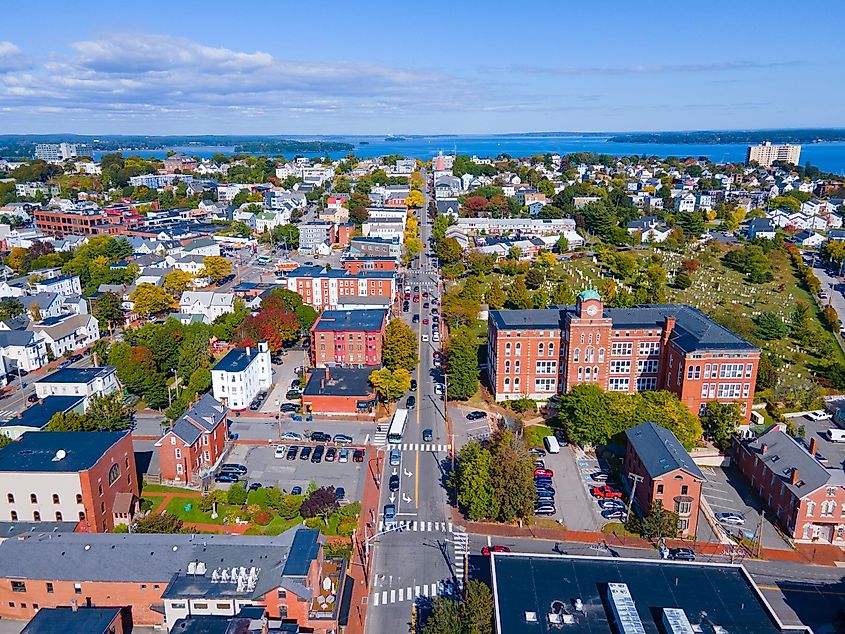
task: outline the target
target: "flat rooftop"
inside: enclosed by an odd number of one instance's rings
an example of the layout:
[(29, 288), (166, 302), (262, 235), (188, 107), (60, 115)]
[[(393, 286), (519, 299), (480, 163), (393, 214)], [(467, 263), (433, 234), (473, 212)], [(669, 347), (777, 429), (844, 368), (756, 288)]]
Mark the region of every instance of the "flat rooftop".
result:
[[(742, 566), (657, 560), (582, 557), (510, 553), (492, 555), (491, 562), (497, 631), (506, 634), (566, 632), (573, 634), (616, 634), (627, 631), (617, 622), (608, 584), (626, 584), (638, 618), (645, 634), (664, 634), (667, 630), (663, 623), (664, 608), (681, 609), (694, 630), (708, 634), (724, 631), (734, 634), (770, 634), (807, 631), (802, 628), (791, 628), (782, 625)], [(551, 623), (556, 612), (565, 624)], [(582, 611), (575, 610), (576, 598), (581, 600)]]

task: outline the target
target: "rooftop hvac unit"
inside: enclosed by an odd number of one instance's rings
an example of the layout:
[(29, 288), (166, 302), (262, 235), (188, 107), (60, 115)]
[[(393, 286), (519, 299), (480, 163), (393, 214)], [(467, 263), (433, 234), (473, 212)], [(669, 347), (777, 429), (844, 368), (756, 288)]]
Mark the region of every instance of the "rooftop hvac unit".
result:
[(199, 561), (196, 565), (196, 574), (199, 575), (205, 575), (206, 571), (207, 571), (207, 567), (205, 563), (201, 561)]
[(608, 597), (611, 604), (620, 634), (646, 634), (645, 630), (627, 585), (623, 583), (608, 583)]
[(192, 561), (188, 564), (187, 569), (187, 574), (190, 575), (195, 575), (196, 573), (196, 562)]
[(666, 630), (667, 634), (694, 634), (694, 630), (682, 608), (663, 608), (662, 618), (663, 624)]

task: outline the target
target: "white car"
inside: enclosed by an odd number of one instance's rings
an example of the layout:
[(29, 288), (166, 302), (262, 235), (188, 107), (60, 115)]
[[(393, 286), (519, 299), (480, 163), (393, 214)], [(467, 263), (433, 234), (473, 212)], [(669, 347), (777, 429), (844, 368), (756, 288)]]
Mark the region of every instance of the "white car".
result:
[(716, 519), (721, 523), (738, 526), (741, 526), (745, 524), (745, 518), (741, 514), (734, 512), (721, 512), (715, 514)]
[(422, 342), (427, 342), (429, 341), (429, 337), (427, 334), (423, 334), (421, 338)]
[(432, 341), (435, 342), (440, 342), (440, 337), (438, 332), (434, 332), (432, 335)]
[(296, 432), (287, 431), (281, 434), (281, 439), (291, 441), (302, 441), (302, 435)]
[(808, 413), (807, 417), (814, 421), (828, 420), (832, 418), (830, 414), (823, 410), (817, 410)]
[(287, 453), (287, 449), (286, 445), (278, 444), (280, 445), (275, 445), (274, 454), (274, 458), (279, 459), (284, 459)]
[(435, 394), (438, 395), (443, 395), (444, 391), (444, 387), (443, 384), (437, 383), (435, 385)]

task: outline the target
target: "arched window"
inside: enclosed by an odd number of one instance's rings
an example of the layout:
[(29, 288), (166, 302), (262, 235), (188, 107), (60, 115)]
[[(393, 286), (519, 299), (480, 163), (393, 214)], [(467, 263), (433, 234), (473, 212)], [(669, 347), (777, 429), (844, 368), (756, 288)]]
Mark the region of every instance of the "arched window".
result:
[(548, 345), (548, 352), (549, 356), (553, 356), (554, 354), (554, 343), (552, 342), (551, 341)]
[(545, 347), (543, 342), (540, 342), (538, 346), (538, 352), (539, 356), (544, 356), (545, 352)]
[(58, 494), (54, 493), (52, 496), (52, 501), (54, 505), (56, 505), (60, 504), (60, 499)]
[(506, 342), (505, 349), (505, 353), (506, 355), (510, 355), (511, 353), (511, 344), (510, 342)]
[(594, 374), (594, 381), (597, 382), (598, 380), (599, 369), (598, 366), (595, 366), (593, 370)]
[(504, 369), (505, 373), (509, 373), (511, 368), (511, 364), (510, 360), (506, 360), (505, 362)]
[(504, 386), (503, 390), (506, 392), (510, 391), (510, 378), (506, 377), (504, 380)]
[(577, 363), (578, 362), (580, 362), (580, 351), (579, 347), (574, 349), (573, 357), (573, 361)]
[(519, 373), (521, 368), (520, 367), (520, 361), (518, 360), (516, 360), (514, 366), (514, 371), (515, 373)]
[(61, 512), (59, 511), (58, 510), (55, 514), (56, 520), (57, 522), (61, 522), (63, 521), (63, 517)]
[(14, 504), (15, 500), (14, 494), (12, 493), (8, 493), (7, 496), (8, 503), (13, 504)]
[(594, 362), (594, 348), (591, 346), (586, 349), (585, 354), (585, 362), (589, 363)]
[(33, 520), (37, 522), (40, 522), (41, 520), (41, 516), (39, 511), (34, 511), (33, 514)]
[(582, 333), (581, 332), (580, 339), (580, 343), (583, 344), (585, 343), (585, 335)]
[(583, 369), (584, 368), (580, 367), (578, 369), (578, 380), (580, 383), (583, 379)]
[(108, 480), (109, 485), (113, 484), (120, 476), (120, 470), (119, 465), (115, 464), (109, 469)]
[(603, 363), (605, 359), (605, 351), (604, 347), (599, 349), (598, 359), (599, 363)]
[(516, 356), (520, 356), (521, 354), (521, 343), (519, 342), (518, 341), (515, 345), (515, 354)]
[(35, 493), (31, 493), (30, 495), (30, 499), (32, 504), (36, 504), (38, 503), (37, 496)]
[(585, 380), (588, 382), (592, 381), (591, 380), (591, 369), (588, 365), (585, 370)]
[(596, 344), (600, 344), (601, 339), (601, 335), (602, 334), (598, 333), (596, 335)]
[(517, 377), (515, 378), (514, 379), (514, 391), (518, 391), (520, 387), (520, 379), (521, 378)]
[(82, 511), (81, 510), (78, 514), (79, 521), (84, 521), (85, 519), (85, 513)]
[(816, 503), (812, 501), (809, 501), (807, 505), (807, 510), (806, 514), (807, 516), (811, 516), (814, 514)]
[(80, 493), (76, 494), (76, 502), (77, 504), (81, 504), (83, 503), (83, 499), (82, 494), (78, 494)]
[(593, 343), (593, 333), (590, 333), (588, 339), (588, 343), (591, 344)]
[(13, 510), (11, 511), (10, 512), (10, 517), (12, 521), (16, 521), (18, 520), (18, 516), (17, 511)]

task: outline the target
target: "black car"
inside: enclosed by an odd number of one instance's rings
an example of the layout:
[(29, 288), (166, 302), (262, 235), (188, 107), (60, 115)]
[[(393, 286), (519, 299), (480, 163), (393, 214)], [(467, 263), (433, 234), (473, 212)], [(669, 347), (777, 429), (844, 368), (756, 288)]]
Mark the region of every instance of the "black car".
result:
[(296, 457), (298, 453), (299, 449), (299, 447), (295, 445), (291, 445), (293, 446), (290, 446), (287, 452), (286, 459), (289, 460), (294, 460)]
[(311, 458), (311, 463), (318, 463), (322, 462), (323, 457), (325, 450), (325, 446), (321, 445), (317, 445), (319, 446), (315, 447)]
[(335, 495), (337, 500), (339, 501), (345, 499), (345, 490), (343, 487), (339, 487), (335, 489)]
[(289, 390), (286, 394), (286, 399), (289, 400), (300, 400), (302, 397), (302, 393), (298, 390)]
[(410, 389), (413, 391), (416, 391), (418, 386), (417, 381), (416, 379), (411, 379), (410, 385)]
[(260, 401), (256, 399), (249, 406), (250, 411), (255, 411), (259, 409), (260, 405)]
[(334, 462), (337, 456), (337, 452), (336, 448), (333, 447), (329, 447), (326, 452), (325, 459), (328, 462)]
[(28, 375), (29, 373), (30, 372), (24, 369), (20, 369), (17, 373), (18, 374), (22, 377), (24, 377)]
[(230, 472), (222, 472), (214, 478), (215, 482), (222, 483), (231, 483), (238, 482), (239, 478), (237, 474)]
[(412, 323), (417, 324), (415, 323), (419, 323), (420, 319), (419, 314), (414, 314), (412, 318)]
[(364, 451), (361, 449), (355, 449), (353, 453), (353, 462), (363, 462), (364, 458)]
[(433, 438), (433, 434), (432, 430), (427, 428), (423, 430), (422, 434), (422, 438), (423, 442), (431, 442), (432, 438)]
[(392, 492), (398, 491), (399, 487), (400, 480), (399, 476), (394, 474), (390, 476), (389, 483), (389, 490)]
[(470, 412), (466, 416), (467, 420), (479, 420), (487, 417), (487, 413), (479, 410)]
[(302, 488), (299, 486), (293, 486), (291, 490), (291, 495), (301, 495), (302, 493)]
[(311, 455), (312, 449), (310, 446), (304, 446), (300, 454), (300, 460), (307, 460), (309, 459)]
[(36, 394), (32, 394), (28, 396), (27, 401), (29, 404), (36, 403), (39, 399), (40, 398)]
[(538, 448), (531, 448), (530, 450), (529, 448), (529, 453), (533, 456), (540, 457), (544, 457), (547, 455), (545, 450)]
[(695, 553), (691, 549), (687, 548), (669, 548), (668, 558), (673, 560), (688, 561), (695, 561)]
[(311, 432), (310, 440), (314, 442), (327, 442), (331, 441), (331, 436), (326, 433), (318, 431)]
[(237, 472), (243, 474), (247, 474), (247, 467), (241, 464), (235, 463), (226, 463), (221, 466), (221, 471), (232, 471)]
[(257, 490), (263, 487), (262, 483), (258, 482), (251, 482), (248, 488), (248, 491), (252, 491)]
[(280, 411), (285, 412), (296, 412), (298, 408), (299, 407), (295, 404), (291, 403), (283, 403), (280, 407)]
[(83, 355), (79, 354), (75, 354), (71, 356), (70, 355), (69, 359), (71, 362), (75, 362), (79, 361), (83, 359)]
[(412, 395), (407, 398), (406, 404), (406, 408), (409, 410), (413, 410), (415, 408), (416, 402), (416, 398)]

